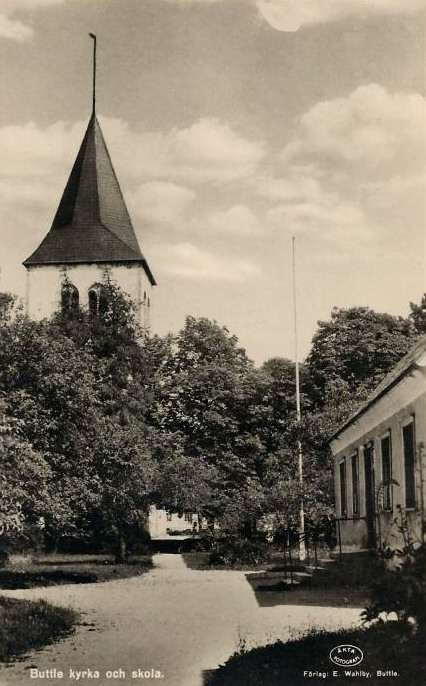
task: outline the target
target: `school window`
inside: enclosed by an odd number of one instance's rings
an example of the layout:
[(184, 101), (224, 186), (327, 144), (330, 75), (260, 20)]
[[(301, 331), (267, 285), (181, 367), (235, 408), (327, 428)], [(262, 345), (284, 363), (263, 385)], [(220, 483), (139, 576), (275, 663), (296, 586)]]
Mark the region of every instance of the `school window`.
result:
[(383, 509), (388, 511), (392, 509), (392, 453), (391, 436), (390, 433), (381, 439), (382, 476), (383, 490)]
[(414, 508), (416, 503), (415, 502), (415, 435), (414, 418), (411, 422), (403, 427), (403, 442), (404, 464), (405, 488), (405, 504), (406, 508)]
[(345, 460), (339, 464), (340, 488), (340, 513), (341, 517), (347, 517), (347, 510), (346, 487), (346, 467)]
[(351, 458), (352, 485), (352, 495), (353, 515), (358, 517), (359, 513), (359, 469), (358, 452), (356, 452)]
[(192, 523), (193, 519), (193, 514), (191, 513), (185, 513), (185, 521), (191, 523)]

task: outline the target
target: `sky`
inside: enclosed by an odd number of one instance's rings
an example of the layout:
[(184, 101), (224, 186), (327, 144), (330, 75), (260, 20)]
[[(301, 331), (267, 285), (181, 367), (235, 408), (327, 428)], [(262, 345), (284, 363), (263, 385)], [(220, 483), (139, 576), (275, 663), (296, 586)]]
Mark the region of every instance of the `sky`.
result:
[(301, 357), (307, 354), (318, 320), (329, 319), (332, 307), (366, 306), (406, 317), (410, 301), (418, 302), (426, 289), (425, 190), (425, 136), (423, 0), (2, 0), (0, 7), (0, 194), (1, 288), (25, 296), (25, 270), (22, 264), (48, 231), (85, 130), (91, 109), (91, 31), (98, 36), (98, 116), (143, 253), (158, 283), (153, 298), (152, 328), (160, 334), (181, 329), (186, 315), (205, 316), (227, 326), (257, 364), (273, 356), (294, 357), (292, 269), (292, 236), (296, 245), (298, 320)]

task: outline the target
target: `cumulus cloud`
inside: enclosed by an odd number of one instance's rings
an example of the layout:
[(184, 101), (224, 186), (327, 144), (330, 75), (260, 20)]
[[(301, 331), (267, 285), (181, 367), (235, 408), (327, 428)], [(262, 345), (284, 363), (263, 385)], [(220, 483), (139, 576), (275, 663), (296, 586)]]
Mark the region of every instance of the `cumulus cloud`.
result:
[(420, 95), (413, 93), (389, 93), (376, 83), (356, 89), (346, 97), (318, 103), (300, 117), (297, 123), (297, 137), (281, 152), (282, 178), (265, 178), (257, 185), (257, 193), (275, 204), (266, 211), (267, 224), (293, 234), (303, 233), (314, 239), (319, 238), (340, 251), (362, 251), (374, 241), (378, 244), (389, 231), (400, 231), (392, 217), (404, 206), (411, 225), (425, 226), (417, 197), (424, 181), (425, 161), (424, 149), (425, 101)]
[(28, 40), (33, 34), (32, 28), (18, 20), (10, 18), (7, 14), (2, 13), (0, 16), (0, 37), (1, 37), (21, 42)]
[(21, 125), (10, 125), (0, 128), (0, 147), (2, 154), (0, 173), (9, 177), (40, 177), (49, 176), (53, 177), (67, 169), (70, 170), (70, 165), (81, 141), (84, 130), (84, 122), (79, 122), (72, 125), (62, 122), (57, 122), (45, 128), (40, 127), (33, 122)]
[(13, 40), (20, 42), (24, 42), (32, 37), (34, 33), (32, 27), (28, 25), (21, 20), (16, 18), (15, 14), (27, 10), (33, 10), (37, 8), (61, 3), (65, 0), (2, 0), (0, 16), (0, 37)]
[(253, 189), (256, 194), (272, 202), (283, 201), (291, 202), (303, 200), (307, 197), (314, 200), (322, 197), (322, 190), (316, 169), (312, 166), (289, 169), (285, 177), (261, 176), (253, 181)]
[(119, 154), (124, 174), (153, 179), (169, 179), (220, 184), (252, 175), (265, 155), (265, 147), (262, 141), (249, 140), (231, 127), (229, 123), (221, 121), (216, 118), (202, 118), (187, 128), (173, 129), (168, 132), (132, 132), (125, 123), (116, 119), (101, 119), (113, 155), (115, 148)]
[(192, 5), (200, 5), (211, 4), (221, 2), (230, 1), (228, 0), (165, 0), (166, 3), (177, 5), (184, 7), (188, 7)]
[(281, 204), (273, 207), (267, 213), (267, 220), (279, 230), (291, 235), (305, 234), (313, 239), (320, 239), (336, 247), (344, 248), (350, 252), (354, 252), (354, 247), (358, 248), (370, 242), (373, 238), (377, 239), (381, 230), (371, 218), (367, 216), (363, 208), (344, 198), (324, 193), (321, 199), (311, 200), (307, 198), (305, 202), (290, 204)]
[(225, 210), (208, 214), (200, 219), (195, 220), (205, 232), (222, 234), (230, 236), (255, 236), (263, 233), (261, 223), (258, 217), (248, 206), (242, 205), (233, 205)]
[(371, 84), (358, 88), (346, 97), (318, 103), (300, 118), (300, 131), (299, 138), (289, 144), (283, 152), (283, 159), (287, 163), (303, 160), (314, 160), (324, 167), (327, 163), (351, 165), (360, 164), (371, 169), (394, 164), (409, 169), (423, 167), (424, 160), (425, 99), (417, 93), (388, 93), (381, 85)]
[(403, 14), (411, 14), (421, 11), (424, 6), (423, 0), (256, 0), (256, 5), (261, 16), (274, 28), (281, 31), (294, 32), (305, 26), (309, 26), (337, 21), (342, 19), (353, 18), (364, 20), (370, 17)]
[(130, 195), (131, 202), (137, 215), (141, 218), (150, 221), (162, 223), (168, 223), (173, 226), (175, 222), (181, 220), (197, 196), (194, 191), (185, 187), (169, 182), (148, 182), (150, 183), (141, 184), (135, 192)]
[(236, 259), (203, 250), (189, 242), (184, 242), (171, 246), (163, 247), (161, 253), (162, 269), (169, 274), (188, 279), (233, 282), (245, 282), (261, 274), (258, 266), (249, 260)]

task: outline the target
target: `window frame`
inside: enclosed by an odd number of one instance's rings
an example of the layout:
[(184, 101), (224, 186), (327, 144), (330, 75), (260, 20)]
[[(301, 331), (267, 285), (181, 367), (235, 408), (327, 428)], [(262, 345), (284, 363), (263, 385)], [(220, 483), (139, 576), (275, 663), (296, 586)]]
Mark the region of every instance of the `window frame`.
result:
[[(392, 482), (393, 474), (393, 458), (392, 431), (390, 429), (380, 436), (380, 446), (381, 468), (381, 473), (383, 488), (383, 511), (388, 512), (392, 512), (393, 508), (393, 486)], [(385, 477), (383, 443), (388, 439), (389, 447), (389, 471), (388, 478)]]
[[(415, 511), (417, 506), (417, 490), (416, 467), (416, 435), (415, 416), (413, 413), (407, 420), (403, 422), (401, 429), (402, 448), (403, 466), (404, 499), (404, 506), (406, 511)], [(407, 473), (406, 454), (404, 436), (404, 430), (409, 427), (412, 427), (412, 446), (413, 450), (412, 473), (412, 504), (407, 505)]]
[[(346, 519), (348, 515), (347, 510), (347, 504), (348, 506), (347, 497), (347, 477), (346, 458), (344, 458), (339, 461), (339, 483), (340, 505), (340, 516), (342, 519)], [(342, 471), (344, 476), (342, 481)]]
[[(358, 519), (360, 516), (360, 481), (359, 458), (359, 451), (357, 448), (352, 454), (350, 459), (351, 461), (352, 492), (352, 513), (354, 518)], [(353, 486), (356, 485), (356, 488)]]

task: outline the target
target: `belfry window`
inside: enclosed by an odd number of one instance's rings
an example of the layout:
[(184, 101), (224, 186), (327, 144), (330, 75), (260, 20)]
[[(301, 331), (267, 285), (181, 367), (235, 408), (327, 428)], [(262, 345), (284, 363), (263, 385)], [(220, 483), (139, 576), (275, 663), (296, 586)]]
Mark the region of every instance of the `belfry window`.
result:
[(61, 309), (63, 313), (72, 312), (77, 310), (79, 306), (79, 293), (77, 288), (73, 284), (67, 283), (62, 286), (61, 293)]
[(107, 295), (106, 290), (103, 286), (96, 285), (91, 287), (88, 293), (89, 309), (90, 315), (94, 316), (98, 316), (103, 314), (107, 311), (108, 305), (108, 299)]

